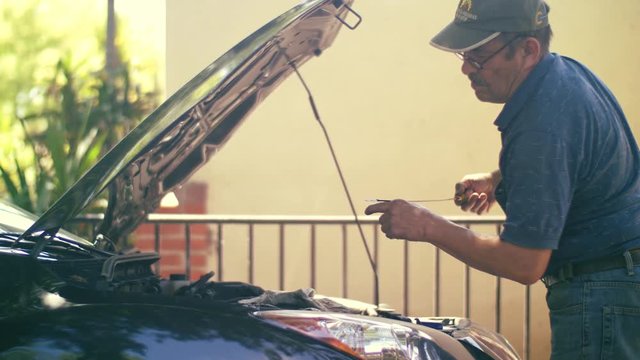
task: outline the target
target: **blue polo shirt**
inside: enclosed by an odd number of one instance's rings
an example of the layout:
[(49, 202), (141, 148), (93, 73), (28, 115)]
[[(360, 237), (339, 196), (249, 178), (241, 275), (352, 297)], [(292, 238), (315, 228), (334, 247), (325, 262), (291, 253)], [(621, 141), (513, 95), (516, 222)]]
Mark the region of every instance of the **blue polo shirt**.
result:
[(623, 252), (628, 249), (640, 247), (640, 154), (625, 117), (616, 99), (603, 83), (586, 67), (572, 59), (551, 53), (536, 66), (505, 106), (494, 123), (501, 133), (502, 147), (499, 164), (503, 179), (496, 190), (496, 198), (506, 215), (506, 221), (500, 236), (502, 240), (524, 247), (554, 249), (546, 273), (551, 273), (567, 262), (581, 261)]

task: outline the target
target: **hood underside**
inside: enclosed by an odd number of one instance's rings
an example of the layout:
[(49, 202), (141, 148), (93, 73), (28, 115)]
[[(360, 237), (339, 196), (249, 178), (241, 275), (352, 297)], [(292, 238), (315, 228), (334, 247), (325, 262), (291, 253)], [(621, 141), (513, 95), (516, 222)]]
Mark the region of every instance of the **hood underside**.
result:
[[(148, 213), (155, 211), (164, 195), (182, 184), (215, 153), (221, 148), (246, 117), (288, 76), (311, 57), (319, 55), (331, 45), (343, 24), (352, 29), (359, 24), (361, 18), (348, 7), (354, 0), (307, 0), (273, 20), (245, 39), (203, 70), (155, 110), (88, 171), (42, 216), (22, 236), (43, 232), (51, 235), (78, 214), (107, 187), (109, 188), (109, 203), (99, 232), (116, 241), (124, 237), (140, 223)], [(345, 19), (349, 13), (354, 13), (357, 21), (352, 27)]]

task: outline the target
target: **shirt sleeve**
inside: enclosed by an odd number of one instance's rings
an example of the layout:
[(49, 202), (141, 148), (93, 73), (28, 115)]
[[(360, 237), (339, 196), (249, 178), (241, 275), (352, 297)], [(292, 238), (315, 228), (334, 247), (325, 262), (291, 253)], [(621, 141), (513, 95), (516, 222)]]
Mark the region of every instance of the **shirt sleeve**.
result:
[(504, 227), (500, 236), (502, 240), (522, 247), (557, 249), (571, 203), (573, 188), (568, 164), (572, 162), (567, 146), (556, 135), (541, 131), (523, 131), (511, 139), (503, 148), (501, 156), (500, 166), (503, 178), (499, 191), (504, 192), (501, 196), (506, 199), (503, 206), (506, 216)]

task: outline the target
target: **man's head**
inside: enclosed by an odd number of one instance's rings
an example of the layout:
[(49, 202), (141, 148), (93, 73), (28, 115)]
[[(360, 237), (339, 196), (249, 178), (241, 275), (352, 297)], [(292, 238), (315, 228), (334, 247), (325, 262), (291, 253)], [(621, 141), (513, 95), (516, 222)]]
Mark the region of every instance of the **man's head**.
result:
[(548, 21), (549, 6), (542, 0), (460, 0), (454, 20), (430, 41), (433, 46), (442, 50), (455, 53), (463, 60), (462, 72), (470, 78), (477, 97), (482, 101), (501, 103), (507, 102), (513, 93), (533, 68), (549, 51), (549, 44), (552, 33)]

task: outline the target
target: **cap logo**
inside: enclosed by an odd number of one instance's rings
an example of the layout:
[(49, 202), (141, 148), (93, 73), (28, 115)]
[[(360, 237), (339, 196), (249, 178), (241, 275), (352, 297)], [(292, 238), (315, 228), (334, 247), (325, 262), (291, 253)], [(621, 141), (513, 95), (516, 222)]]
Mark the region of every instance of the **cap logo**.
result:
[(458, 7), (459, 9), (464, 10), (467, 12), (471, 12), (472, 6), (472, 0), (461, 0)]
[(477, 20), (477, 15), (471, 12), (473, 5), (473, 0), (460, 0), (457, 11), (455, 16), (457, 21), (465, 22), (470, 21)]

